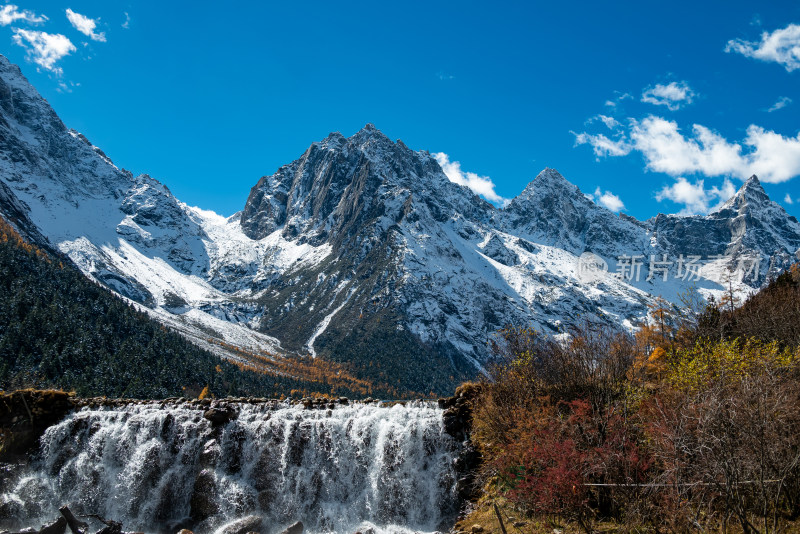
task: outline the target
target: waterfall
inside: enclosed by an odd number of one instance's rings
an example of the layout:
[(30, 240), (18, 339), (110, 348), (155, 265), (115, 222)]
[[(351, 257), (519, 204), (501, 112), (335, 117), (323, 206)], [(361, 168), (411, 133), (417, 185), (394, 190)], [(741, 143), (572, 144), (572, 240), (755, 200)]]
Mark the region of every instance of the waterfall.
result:
[(453, 466), (458, 444), (443, 430), (442, 409), (426, 403), (399, 404), (389, 408), (357, 403), (313, 410), (287, 404), (238, 405), (238, 417), (217, 427), (204, 418), (202, 409), (193, 406), (145, 404), (79, 410), (45, 432), (36, 458), (11, 482), (2, 484), (2, 504), (23, 527), (41, 524), (57, 518), (59, 505), (68, 504), (75, 513), (99, 515), (122, 522), (126, 531), (173, 533), (187, 525), (197, 533), (213, 532), (232, 520), (250, 515), (263, 516), (264, 534), (271, 534), (300, 519), (308, 532), (403, 532), (444, 530), (451, 526), (457, 511), (456, 476)]

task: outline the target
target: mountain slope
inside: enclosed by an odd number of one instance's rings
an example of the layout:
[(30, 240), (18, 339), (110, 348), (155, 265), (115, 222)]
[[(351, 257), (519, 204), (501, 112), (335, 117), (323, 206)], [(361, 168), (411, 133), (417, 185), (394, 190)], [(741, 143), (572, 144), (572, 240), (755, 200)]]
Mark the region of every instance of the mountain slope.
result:
[[(116, 166), (80, 134), (67, 129), (16, 68), (0, 56), (0, 212), (33, 239), (44, 240), (71, 258), (86, 275), (134, 301), (155, 318), (175, 328), (196, 343), (224, 357), (284, 365), (282, 356), (299, 353), (338, 363), (362, 377), (407, 390), (444, 393), (463, 378), (479, 372), (489, 357), (487, 342), (496, 331), (509, 324), (529, 325), (552, 333), (586, 319), (634, 328), (647, 318), (647, 306), (659, 295), (675, 303), (688, 287), (717, 297), (730, 288), (743, 297), (789, 263), (800, 248), (800, 224), (768, 199), (755, 178), (724, 206), (705, 217), (660, 216), (643, 222), (601, 208), (553, 169), (545, 169), (506, 208), (498, 209), (448, 179), (433, 156), (391, 140), (370, 124), (348, 139), (337, 132), (312, 145), (297, 160), (258, 180), (241, 212), (229, 218), (183, 204), (163, 185), (146, 175), (135, 177)], [(725, 274), (756, 258), (762, 269)], [(702, 263), (687, 277), (687, 256), (702, 256)], [(586, 271), (587, 261), (604, 269)]]
[[(206, 273), (224, 271), (211, 265), (209, 254), (216, 251), (204, 228), (217, 231), (221, 224), (215, 215), (211, 224), (196, 210), (192, 210), (174, 198), (166, 187), (146, 175), (133, 177), (130, 172), (119, 169), (82, 135), (66, 128), (47, 103), (27, 81), (16, 66), (0, 55), (0, 211), (7, 220), (20, 223), (16, 228), (35, 240), (39, 237), (68, 256), (90, 277), (122, 295), (151, 309), (156, 316), (176, 327), (206, 348), (219, 353), (219, 345), (210, 345), (202, 341), (211, 337), (254, 351), (275, 350), (277, 341), (230, 322), (223, 313), (209, 314), (202, 310), (204, 303), (221, 301), (220, 293), (205, 278)], [(165, 311), (187, 301), (194, 303), (193, 313), (176, 315)]]
[(168, 331), (142, 313), (87, 279), (77, 269), (24, 240), (10, 225), (0, 218), (0, 388), (9, 389), (24, 387), (55, 387), (76, 391), (79, 395), (144, 398), (161, 398), (199, 393), (206, 385), (216, 395), (256, 395), (275, 394), (308, 385), (296, 380), (245, 372), (211, 354), (196, 347), (177, 334)]

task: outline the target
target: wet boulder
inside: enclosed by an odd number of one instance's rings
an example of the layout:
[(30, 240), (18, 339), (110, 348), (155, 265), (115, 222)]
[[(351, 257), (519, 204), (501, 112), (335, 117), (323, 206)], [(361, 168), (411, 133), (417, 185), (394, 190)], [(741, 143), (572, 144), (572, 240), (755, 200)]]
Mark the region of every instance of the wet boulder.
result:
[(211, 467), (215, 466), (219, 458), (220, 452), (218, 443), (216, 439), (211, 439), (205, 443), (198, 459), (200, 467), (203, 468)]
[(31, 450), (38, 445), (38, 441), (48, 427), (58, 422), (75, 407), (73, 396), (65, 392), (50, 390), (29, 390), (0, 393), (0, 462), (13, 462), (25, 459)]
[(203, 417), (208, 420), (209, 420), (212, 426), (220, 426), (228, 423), (238, 417), (238, 411), (232, 406), (228, 404), (220, 404), (216, 405), (212, 405), (209, 409), (204, 412)]
[(282, 531), (281, 534), (302, 534), (304, 530), (304, 526), (301, 521), (297, 521)]
[(220, 534), (244, 534), (261, 532), (263, 524), (262, 517), (251, 515), (235, 521), (227, 525), (217, 532)]
[(215, 477), (212, 471), (204, 468), (197, 476), (194, 483), (192, 494), (190, 498), (190, 517), (195, 521), (202, 521), (215, 514), (219, 509), (215, 496), (217, 490)]
[(467, 440), (471, 432), (473, 400), (480, 394), (480, 384), (466, 383), (457, 388), (453, 397), (445, 399), (439, 399), (438, 403), (440, 407), (445, 409), (442, 418), (445, 432), (449, 434), (459, 441)]

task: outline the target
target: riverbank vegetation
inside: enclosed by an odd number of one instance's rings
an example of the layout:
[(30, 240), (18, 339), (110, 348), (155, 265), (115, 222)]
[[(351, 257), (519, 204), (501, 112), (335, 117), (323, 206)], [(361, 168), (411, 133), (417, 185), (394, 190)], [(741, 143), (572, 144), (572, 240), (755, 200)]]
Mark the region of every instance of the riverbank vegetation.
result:
[(525, 328), (510, 328), (501, 333), (494, 347), (499, 359), (473, 404), (473, 440), (483, 455), (480, 481), (484, 492), (473, 513), (458, 525), (468, 531), (473, 526), (501, 532), (497, 515), (505, 516), (507, 531), (552, 532), (554, 528), (570, 531), (667, 532), (711, 531), (757, 533), (797, 531), (800, 514), (800, 269), (794, 266), (738, 308), (727, 301), (677, 309), (660, 302), (652, 307), (651, 321), (634, 336), (587, 324), (558, 339)]

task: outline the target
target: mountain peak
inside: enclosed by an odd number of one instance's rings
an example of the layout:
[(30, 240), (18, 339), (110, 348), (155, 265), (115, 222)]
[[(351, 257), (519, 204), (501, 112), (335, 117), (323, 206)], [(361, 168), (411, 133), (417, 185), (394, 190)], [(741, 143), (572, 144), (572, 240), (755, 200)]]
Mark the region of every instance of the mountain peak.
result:
[(354, 141), (359, 144), (375, 139), (382, 141), (391, 141), (388, 136), (387, 136), (372, 123), (368, 123), (363, 127), (358, 132), (348, 139)]
[(558, 170), (552, 168), (546, 167), (536, 177), (532, 182), (540, 186), (547, 184), (550, 185), (558, 185), (562, 186), (567, 185), (573, 185), (563, 177)]
[(326, 137), (320, 141), (312, 143), (310, 148), (314, 147), (338, 151), (343, 151), (347, 152), (353, 150), (364, 153), (371, 159), (375, 158), (379, 159), (387, 154), (386, 150), (390, 150), (396, 145), (393, 141), (371, 123), (368, 123), (357, 132), (350, 137), (346, 137), (338, 131), (332, 132)]
[(579, 188), (567, 180), (555, 169), (547, 167), (540, 172), (526, 187), (518, 197), (523, 199), (541, 195), (553, 191), (562, 191), (566, 193), (579, 193)]
[(750, 194), (767, 195), (763, 188), (757, 176), (754, 174), (746, 180), (740, 190)]
[(740, 188), (737, 193), (712, 213), (718, 213), (725, 210), (730, 210), (739, 211), (744, 208), (752, 208), (766, 205), (772, 202), (764, 189), (756, 175), (751, 175)]

